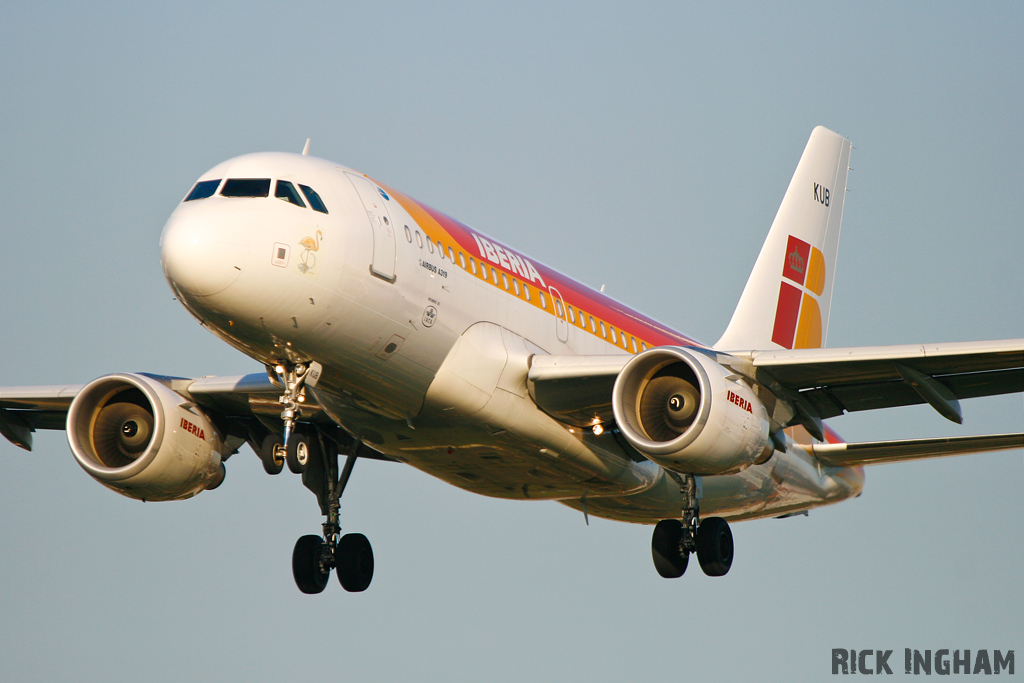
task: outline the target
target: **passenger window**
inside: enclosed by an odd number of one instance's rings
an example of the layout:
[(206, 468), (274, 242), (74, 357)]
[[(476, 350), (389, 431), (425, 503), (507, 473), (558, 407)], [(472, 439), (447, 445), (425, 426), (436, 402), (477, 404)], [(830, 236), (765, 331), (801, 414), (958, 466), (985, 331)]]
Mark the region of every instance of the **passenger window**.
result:
[(590, 315), (589, 319), (591, 331), (595, 334), (597, 333), (597, 328), (594, 317)]
[(426, 235), (426, 241), (430, 254), (434, 253), (434, 248), (433, 243), (430, 237)]
[(448, 249), (448, 255), (453, 264), (456, 262), (455, 252), (451, 246), (449, 246)]
[(275, 197), (302, 208), (306, 208), (305, 204), (300, 197), (298, 192), (291, 182), (278, 180), (275, 187)]
[(404, 226), (406, 236), (409, 243), (412, 243), (412, 235), (410, 229), (408, 225)]
[(496, 285), (500, 285), (500, 281), (498, 273), (495, 268), (491, 267), (491, 274), (493, 282)]
[(632, 352), (635, 354), (638, 353), (638, 349), (637, 344), (635, 337), (631, 337), (630, 339), (632, 348)]
[(524, 283), (523, 286), (523, 291), (525, 298), (528, 302), (531, 301), (531, 297), (530, 290), (529, 286)]
[(328, 210), (317, 193), (311, 188), (309, 186), (300, 184), (299, 186), (305, 195), (311, 207), (316, 211), (326, 214), (328, 214)]
[(418, 247), (422, 249), (423, 247), (423, 241), (421, 233), (417, 230), (415, 234)]
[(437, 241), (438, 252), (441, 258), (444, 259), (445, 254), (443, 245), (442, 244), (440, 240)]
[(220, 194), (226, 197), (268, 197), (269, 193), (271, 180), (268, 178), (264, 179), (230, 179), (226, 180)]
[(601, 336), (606, 339), (607, 339), (607, 332), (605, 324), (603, 321), (600, 321)]
[(520, 290), (520, 286), (518, 282), (518, 281), (513, 278), (512, 282), (514, 294), (518, 297), (521, 295)]
[(641, 342), (641, 346), (643, 351), (644, 351), (648, 350), (648, 347), (646, 343), (645, 342)]
[(465, 270), (467, 266), (466, 260), (463, 253), (459, 251), (458, 256), (459, 266)]
[(543, 291), (538, 290), (538, 292), (542, 309), (546, 310), (547, 306), (546, 299), (546, 297)]
[(574, 311), (571, 305), (566, 305), (568, 316), (570, 323), (575, 324), (576, 321)]
[(618, 340), (616, 331), (614, 327), (609, 327), (611, 340), (613, 344), (618, 344)]
[(183, 201), (190, 201), (208, 198), (214, 194), (221, 181), (218, 179), (214, 180), (201, 181), (197, 183)]
[(553, 297), (553, 300), (556, 311), (558, 317), (564, 320), (565, 318), (565, 314), (563, 306), (561, 300)]
[(501, 274), (502, 284), (505, 290), (508, 291), (510, 287), (508, 276), (503, 272)]
[(477, 275), (477, 268), (475, 260), (472, 256), (469, 260), (470, 269), (473, 275)]

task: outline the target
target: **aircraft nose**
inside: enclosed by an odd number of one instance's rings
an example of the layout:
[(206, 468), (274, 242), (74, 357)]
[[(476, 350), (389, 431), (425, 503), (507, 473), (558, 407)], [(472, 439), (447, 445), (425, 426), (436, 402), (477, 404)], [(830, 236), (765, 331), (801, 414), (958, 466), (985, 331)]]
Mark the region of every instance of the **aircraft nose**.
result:
[(222, 216), (193, 216), (173, 216), (165, 226), (161, 239), (161, 256), (165, 275), (176, 287), (193, 296), (202, 297), (213, 295), (224, 291), (238, 278), (248, 251), (248, 235), (245, 227), (236, 220)]

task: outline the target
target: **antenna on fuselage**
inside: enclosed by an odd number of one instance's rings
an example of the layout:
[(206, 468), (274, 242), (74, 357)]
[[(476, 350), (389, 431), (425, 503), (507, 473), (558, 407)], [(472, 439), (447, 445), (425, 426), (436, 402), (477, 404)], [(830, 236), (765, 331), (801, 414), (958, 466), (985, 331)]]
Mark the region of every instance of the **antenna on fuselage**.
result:
[(310, 138), (307, 138), (301, 154), (306, 157), (309, 153), (310, 145)]

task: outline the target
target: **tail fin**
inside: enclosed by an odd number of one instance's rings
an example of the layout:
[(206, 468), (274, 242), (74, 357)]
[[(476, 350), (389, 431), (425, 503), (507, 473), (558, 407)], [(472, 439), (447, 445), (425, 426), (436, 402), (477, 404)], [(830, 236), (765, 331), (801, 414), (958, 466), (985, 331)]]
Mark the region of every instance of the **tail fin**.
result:
[(851, 147), (850, 141), (819, 125), (813, 130), (728, 327), (714, 347), (721, 350), (816, 348), (823, 347), (826, 338)]

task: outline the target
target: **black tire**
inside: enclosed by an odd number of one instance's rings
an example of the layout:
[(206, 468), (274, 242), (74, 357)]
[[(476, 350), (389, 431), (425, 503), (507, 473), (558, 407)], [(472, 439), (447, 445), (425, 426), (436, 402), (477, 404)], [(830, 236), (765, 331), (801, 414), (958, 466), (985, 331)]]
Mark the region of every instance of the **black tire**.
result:
[(698, 560), (704, 573), (709, 576), (722, 576), (729, 572), (734, 556), (734, 547), (732, 534), (728, 524), (723, 518), (711, 517), (702, 521), (698, 528), (696, 536), (696, 551)]
[(290, 471), (296, 474), (302, 474), (305, 470), (310, 458), (319, 456), (319, 444), (315, 433), (304, 430), (296, 430), (290, 437), (287, 449), (286, 461)]
[(267, 473), (273, 475), (279, 474), (282, 470), (284, 465), (284, 458), (276, 457), (277, 447), (283, 444), (283, 439), (281, 435), (275, 434), (269, 434), (262, 441), (259, 453), (260, 458), (264, 468)]
[(306, 535), (299, 538), (294, 547), (292, 559), (293, 577), (300, 591), (306, 594), (318, 594), (324, 590), (329, 580), (330, 570), (323, 567), (321, 561), (323, 539), (316, 535)]
[(680, 520), (670, 519), (660, 521), (655, 527), (652, 538), (652, 555), (655, 567), (661, 577), (668, 578), (678, 578), (683, 575), (688, 565), (689, 553), (682, 548), (683, 525)]
[(372, 581), (374, 566), (374, 560), (371, 544), (363, 534), (354, 533), (344, 535), (340, 540), (335, 551), (336, 572), (340, 583), (345, 590), (351, 592), (360, 592), (365, 591)]

